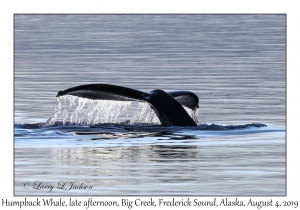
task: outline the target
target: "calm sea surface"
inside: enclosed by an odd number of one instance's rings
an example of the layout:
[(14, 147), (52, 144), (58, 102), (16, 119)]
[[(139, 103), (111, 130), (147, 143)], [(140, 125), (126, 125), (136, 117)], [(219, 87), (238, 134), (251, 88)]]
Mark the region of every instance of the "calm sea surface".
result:
[[(15, 155), (15, 195), (261, 195), (265, 196), (286, 195), (286, 15), (14, 15), (14, 71)], [(179, 90), (190, 90), (199, 96), (198, 127), (165, 127), (155, 124), (143, 124), (123, 125), (110, 121), (96, 126), (82, 125), (63, 126), (58, 123), (45, 127), (40, 126), (52, 116), (60, 103), (56, 99), (57, 92), (71, 87), (92, 83), (99, 83), (123, 86), (147, 92), (158, 88), (166, 91)], [(94, 188), (64, 190), (57, 187), (63, 184), (69, 186), (70, 182)], [(126, 119), (139, 113), (137, 102), (130, 105)], [(113, 109), (107, 108), (107, 113), (111, 113)], [(53, 189), (46, 188), (53, 185)]]

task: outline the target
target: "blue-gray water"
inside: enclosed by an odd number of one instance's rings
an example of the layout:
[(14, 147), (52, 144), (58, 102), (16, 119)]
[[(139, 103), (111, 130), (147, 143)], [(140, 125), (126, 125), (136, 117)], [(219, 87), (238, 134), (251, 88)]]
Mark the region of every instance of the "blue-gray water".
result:
[[(15, 121), (15, 195), (266, 195), (286, 195), (286, 152), (285, 148), (286, 102), (286, 19), (285, 15), (14, 15), (15, 71), (14, 91)], [(91, 83), (100, 83), (124, 86), (147, 92), (158, 88), (166, 91), (179, 90), (189, 90), (197, 94), (200, 100), (198, 117), (199, 127), (173, 127), (167, 128), (157, 125), (133, 125), (105, 124), (93, 127), (81, 125), (69, 126), (36, 127), (34, 123), (46, 122), (55, 110), (57, 92), (71, 87)], [(70, 190), (55, 189), (50, 192), (46, 189), (39, 190), (22, 186), (25, 181), (32, 183), (39, 181), (46, 185), (56, 185), (61, 181), (82, 183), (93, 186), (93, 189)]]

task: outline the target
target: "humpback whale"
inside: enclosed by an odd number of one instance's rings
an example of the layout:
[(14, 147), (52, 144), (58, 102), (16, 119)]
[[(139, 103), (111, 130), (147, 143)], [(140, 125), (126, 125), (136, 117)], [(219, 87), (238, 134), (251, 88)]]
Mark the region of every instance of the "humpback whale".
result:
[(200, 107), (198, 106), (199, 100), (198, 96), (192, 92), (188, 91), (178, 91), (166, 92), (160, 89), (154, 90), (148, 93), (133, 89), (125, 87), (113, 85), (105, 84), (88, 84), (70, 88), (62, 91), (59, 91), (56, 97), (67, 95), (77, 96), (94, 100), (100, 99), (101, 100), (128, 101), (136, 101), (134, 100), (142, 101), (148, 103), (153, 110), (154, 110), (163, 126), (196, 126), (197, 124), (190, 116), (183, 107), (183, 105), (193, 110)]

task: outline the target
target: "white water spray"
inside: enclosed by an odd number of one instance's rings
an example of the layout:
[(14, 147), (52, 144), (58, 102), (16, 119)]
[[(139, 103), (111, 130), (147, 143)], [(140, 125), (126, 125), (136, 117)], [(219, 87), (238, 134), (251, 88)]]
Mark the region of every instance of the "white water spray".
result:
[(160, 124), (160, 121), (153, 109), (150, 106), (150, 105), (144, 102), (139, 102), (138, 106), (139, 108), (134, 114), (131, 120), (130, 119), (130, 124), (139, 124), (143, 123), (154, 124)]
[(121, 101), (99, 100), (92, 100), (84, 98), (73, 96), (68, 95), (60, 97), (56, 98), (56, 104), (54, 114), (46, 121), (45, 126), (50, 126), (54, 125), (58, 121), (62, 121), (63, 125), (71, 124), (72, 125), (92, 125), (100, 123), (119, 123), (124, 122), (130, 120), (130, 124), (149, 123), (156, 124), (160, 124), (159, 119), (149, 105), (139, 101), (138, 110), (134, 112), (132, 117), (129, 116), (129, 109), (133, 101)]

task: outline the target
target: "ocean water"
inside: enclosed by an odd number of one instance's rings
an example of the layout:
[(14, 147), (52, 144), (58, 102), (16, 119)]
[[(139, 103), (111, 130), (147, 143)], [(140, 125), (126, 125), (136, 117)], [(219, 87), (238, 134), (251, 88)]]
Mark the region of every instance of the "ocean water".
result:
[[(14, 118), (14, 191), (15, 195), (189, 195), (227, 196), (256, 195), (265, 196), (286, 195), (286, 15), (280, 15), (27, 15), (16, 14), (14, 18)], [(167, 91), (186, 90), (194, 92), (200, 99), (196, 127), (162, 127), (150, 108), (139, 102), (84, 101), (88, 105), (102, 107), (97, 119), (94, 112), (84, 110), (74, 113), (81, 98), (56, 98), (57, 92), (75, 86), (93, 83), (119, 85), (147, 92), (156, 89)], [(68, 123), (76, 115), (77, 122), (72, 124)], [(72, 182), (80, 188), (70, 188)], [(122, 111), (116, 115), (115, 107)], [(129, 120), (133, 123), (122, 123)]]

